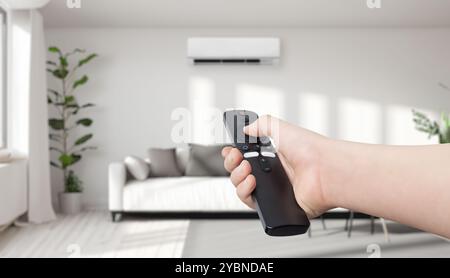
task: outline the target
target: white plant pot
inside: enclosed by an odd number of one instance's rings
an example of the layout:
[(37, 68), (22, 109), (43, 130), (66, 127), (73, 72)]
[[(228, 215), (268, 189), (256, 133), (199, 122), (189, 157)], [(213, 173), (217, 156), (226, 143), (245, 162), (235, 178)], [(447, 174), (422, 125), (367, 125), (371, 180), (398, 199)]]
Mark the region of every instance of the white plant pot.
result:
[(70, 215), (71, 214), (76, 214), (81, 212), (82, 210), (82, 193), (60, 193), (59, 196), (59, 201), (61, 213)]

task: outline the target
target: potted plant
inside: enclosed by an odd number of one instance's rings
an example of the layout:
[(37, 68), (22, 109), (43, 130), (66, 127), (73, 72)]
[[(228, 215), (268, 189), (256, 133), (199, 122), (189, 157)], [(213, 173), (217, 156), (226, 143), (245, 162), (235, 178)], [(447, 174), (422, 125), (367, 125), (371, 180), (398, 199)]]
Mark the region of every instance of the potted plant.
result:
[(415, 128), (419, 131), (427, 133), (430, 139), (433, 136), (439, 136), (439, 143), (442, 144), (450, 143), (450, 116), (442, 112), (441, 119), (440, 123), (431, 120), (424, 114), (413, 109), (413, 120), (415, 124)]
[[(89, 127), (93, 124), (93, 120), (87, 117), (80, 116), (84, 110), (94, 106), (92, 103), (80, 104), (75, 95), (76, 90), (87, 83), (89, 79), (87, 75), (78, 76), (78, 71), (92, 60), (97, 57), (97, 54), (86, 54), (86, 50), (76, 49), (71, 52), (64, 53), (57, 47), (49, 47), (48, 51), (52, 54), (56, 54), (56, 60), (47, 61), (48, 68), (48, 72), (59, 81), (60, 85), (58, 89), (49, 89), (48, 102), (55, 110), (57, 117), (49, 119), (50, 132), (49, 137), (51, 144), (50, 151), (57, 153), (57, 161), (51, 161), (50, 164), (54, 167), (62, 171), (63, 175), (64, 191), (60, 193), (59, 198), (61, 212), (65, 214), (72, 214), (80, 212), (82, 208), (81, 196), (83, 189), (81, 180), (71, 167), (81, 161), (83, 152), (96, 149), (92, 146), (86, 146), (86, 143), (93, 138), (93, 134), (89, 133), (77, 138), (72, 138), (73, 131), (78, 128), (85, 128)], [(78, 58), (76, 57), (82, 55), (73, 66), (70, 66), (72, 60)]]

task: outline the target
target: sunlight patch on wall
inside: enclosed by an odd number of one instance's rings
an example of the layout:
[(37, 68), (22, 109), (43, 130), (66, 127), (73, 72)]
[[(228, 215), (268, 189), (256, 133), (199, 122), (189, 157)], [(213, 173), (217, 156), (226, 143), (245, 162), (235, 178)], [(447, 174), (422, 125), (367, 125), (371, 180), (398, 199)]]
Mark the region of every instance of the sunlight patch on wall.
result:
[(248, 84), (239, 84), (236, 88), (235, 100), (236, 108), (244, 109), (253, 111), (261, 115), (269, 114), (281, 118), (285, 118), (285, 114), (284, 95), (282, 91), (276, 88), (256, 85)]
[[(415, 126), (413, 120), (412, 108), (404, 106), (397, 105), (393, 105), (386, 108), (386, 143), (396, 145), (416, 145), (431, 144), (438, 143), (438, 138), (434, 137), (428, 140), (428, 135), (422, 132), (415, 130)], [(439, 114), (420, 108), (415, 110), (422, 112), (430, 117), (430, 120), (435, 120), (439, 122)]]
[(373, 102), (347, 98), (345, 98), (338, 101), (338, 137), (343, 140), (367, 143), (382, 143), (383, 132), (382, 127), (382, 112), (379, 104)]
[(191, 126), (191, 139), (188, 141), (201, 144), (213, 144), (221, 140), (222, 136), (217, 133), (221, 133), (223, 129), (222, 125), (221, 114), (215, 106), (215, 83), (210, 79), (202, 77), (192, 77), (189, 81), (189, 108), (192, 120), (190, 124)]
[(303, 127), (324, 135), (329, 135), (329, 103), (327, 97), (318, 94), (310, 93), (303, 93), (299, 95), (298, 102), (298, 116), (299, 124)]

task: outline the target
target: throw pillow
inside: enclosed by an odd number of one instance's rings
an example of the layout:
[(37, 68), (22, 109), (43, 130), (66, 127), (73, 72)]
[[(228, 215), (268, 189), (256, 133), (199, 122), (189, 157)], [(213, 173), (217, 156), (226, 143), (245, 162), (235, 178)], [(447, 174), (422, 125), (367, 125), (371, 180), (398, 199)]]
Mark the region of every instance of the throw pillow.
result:
[(149, 154), (149, 158), (151, 162), (150, 166), (151, 170), (151, 177), (175, 177), (182, 176), (183, 172), (179, 169), (176, 158), (176, 148), (168, 149), (163, 149), (151, 148), (148, 153)]
[(133, 156), (127, 156), (124, 161), (125, 164), (129, 173), (137, 180), (145, 180), (148, 178), (150, 170), (149, 164), (141, 158)]
[(224, 145), (210, 145), (212, 146), (194, 144), (190, 144), (190, 154), (188, 163), (186, 169), (185, 176), (229, 176), (229, 173), (225, 169), (223, 163), (224, 163), (223, 159), (221, 155), (221, 151)]
[(176, 150), (176, 154), (177, 164), (181, 172), (184, 174), (186, 170), (186, 166), (188, 162), (190, 153), (190, 147), (188, 146), (184, 146), (182, 147), (177, 147)]

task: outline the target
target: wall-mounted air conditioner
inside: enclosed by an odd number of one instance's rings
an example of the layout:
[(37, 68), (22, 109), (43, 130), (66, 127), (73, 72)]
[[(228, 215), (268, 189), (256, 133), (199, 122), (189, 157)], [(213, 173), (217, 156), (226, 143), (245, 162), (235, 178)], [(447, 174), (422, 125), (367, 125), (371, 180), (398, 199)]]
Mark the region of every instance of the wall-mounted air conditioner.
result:
[(280, 38), (237, 38), (225, 37), (217, 38), (189, 38), (187, 44), (187, 56), (190, 62), (196, 65), (201, 64), (265, 64), (269, 65), (278, 63), (280, 56)]

